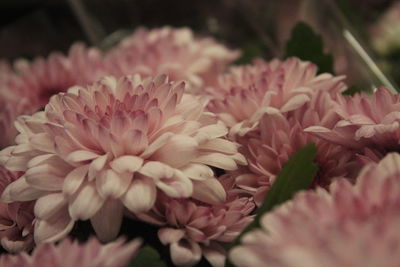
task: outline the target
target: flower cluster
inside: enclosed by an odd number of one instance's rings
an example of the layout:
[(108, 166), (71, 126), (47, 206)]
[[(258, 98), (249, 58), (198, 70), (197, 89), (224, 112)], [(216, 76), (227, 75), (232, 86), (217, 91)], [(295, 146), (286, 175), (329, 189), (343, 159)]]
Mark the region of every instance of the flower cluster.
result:
[(251, 232), (244, 236), (243, 245), (235, 248), (230, 253), (231, 258), (237, 266), (277, 266), (281, 267), (302, 266), (320, 266), (323, 262), (323, 266), (396, 266), (400, 260), (400, 234), (398, 227), (400, 220), (399, 212), (400, 196), (400, 155), (396, 153), (390, 153), (378, 163), (373, 162), (365, 166), (359, 174), (356, 184), (352, 185), (345, 179), (338, 180), (331, 184), (330, 192), (320, 189), (316, 191), (299, 193), (293, 200), (284, 204), (265, 216), (261, 220), (262, 229)]
[[(204, 260), (215, 266), (224, 266), (227, 254), (239, 266), (354, 266), (390, 266), (395, 262), (400, 238), (396, 225), (400, 194), (400, 129), (400, 98), (384, 88), (379, 88), (374, 95), (358, 94), (351, 96), (341, 95), (347, 88), (343, 77), (319, 72), (315, 64), (295, 58), (266, 60), (256, 59), (252, 64), (241, 66), (227, 66), (240, 55), (209, 37), (196, 37), (189, 29), (165, 27), (160, 29), (139, 29), (108, 51), (77, 44), (73, 45), (67, 55), (53, 53), (46, 59), (18, 60), (11, 65), (0, 61), (0, 185), (0, 244), (6, 251), (20, 254), (0, 256), (0, 265), (16, 266), (124, 266), (136, 253), (141, 243), (136, 237), (144, 235), (138, 229), (129, 229), (131, 220), (155, 230), (151, 243), (169, 247), (169, 260), (177, 266), (193, 266)], [(315, 144), (317, 151), (315, 159), (319, 169), (308, 191), (299, 194), (292, 200), (263, 217), (260, 230), (245, 235), (242, 245), (228, 252), (230, 245), (253, 220), (274, 182), (289, 159), (300, 149), (310, 143)], [(83, 245), (70, 240), (74, 237), (89, 241)], [(121, 236), (132, 240), (125, 244)]]

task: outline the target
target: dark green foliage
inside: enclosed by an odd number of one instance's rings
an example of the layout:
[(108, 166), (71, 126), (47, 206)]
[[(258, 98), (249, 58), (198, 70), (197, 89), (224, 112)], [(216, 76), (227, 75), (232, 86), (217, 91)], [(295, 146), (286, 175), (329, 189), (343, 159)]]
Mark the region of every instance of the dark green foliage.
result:
[(324, 53), (323, 48), (323, 44), (321, 36), (315, 33), (310, 26), (303, 22), (300, 22), (293, 28), (290, 40), (287, 42), (285, 58), (292, 57), (297, 57), (303, 60), (310, 61), (318, 66), (319, 73), (333, 73), (333, 59), (332, 55)]

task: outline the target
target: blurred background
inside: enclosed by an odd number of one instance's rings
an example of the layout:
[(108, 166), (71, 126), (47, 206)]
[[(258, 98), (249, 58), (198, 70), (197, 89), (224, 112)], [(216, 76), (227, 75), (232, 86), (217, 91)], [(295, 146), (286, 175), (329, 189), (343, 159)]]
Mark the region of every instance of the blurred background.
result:
[(372, 86), (388, 83), (395, 88), (400, 79), (400, 69), (397, 62), (400, 62), (400, 1), (386, 0), (245, 0), (168, 0), (0, 0), (0, 57), (11, 60), (21, 57), (30, 58), (47, 55), (54, 50), (66, 52), (72, 43), (79, 40), (106, 50), (139, 26), (156, 27), (166, 25), (179, 26), (188, 26), (201, 35), (211, 35), (231, 47), (240, 48), (244, 53), (239, 63), (244, 63), (257, 56), (269, 59), (282, 56), (292, 28), (299, 21), (305, 21), (312, 26), (315, 31), (322, 35), (326, 50), (335, 56), (335, 73), (346, 74), (351, 83)]

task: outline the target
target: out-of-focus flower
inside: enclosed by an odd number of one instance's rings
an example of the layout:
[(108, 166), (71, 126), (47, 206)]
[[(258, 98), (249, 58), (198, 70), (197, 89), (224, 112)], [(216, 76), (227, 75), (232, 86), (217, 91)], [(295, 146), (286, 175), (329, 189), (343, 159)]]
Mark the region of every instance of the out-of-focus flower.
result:
[(16, 255), (4, 255), (0, 256), (0, 265), (10, 267), (70, 267), (74, 266), (97, 267), (124, 267), (128, 264), (130, 260), (134, 258), (137, 253), (142, 242), (139, 238), (126, 243), (122, 238), (103, 246), (97, 239), (93, 238), (85, 243), (81, 244), (76, 241), (72, 241), (69, 239), (64, 239), (58, 244), (50, 243), (38, 245), (30, 255), (24, 252)]
[(354, 177), (359, 169), (359, 163), (353, 151), (339, 145), (333, 144), (303, 131), (303, 129), (311, 125), (322, 124), (328, 124), (336, 119), (336, 114), (332, 108), (334, 103), (329, 95), (325, 92), (317, 92), (310, 101), (297, 110), (284, 114), (280, 113), (277, 109), (270, 108), (266, 110), (258, 126), (241, 137), (237, 137), (237, 142), (242, 145), (240, 151), (248, 161), (248, 166), (244, 167), (229, 174), (235, 178), (238, 187), (247, 190), (253, 194), (258, 205), (261, 204), (268, 190), (281, 170), (283, 166), (295, 152), (307, 144), (314, 143), (317, 147), (318, 151), (315, 159), (319, 166), (319, 170), (314, 181), (314, 185), (326, 187), (330, 184), (335, 177), (339, 176)]
[[(224, 201), (224, 191), (215, 178), (211, 166), (227, 170), (237, 169), (237, 163), (242, 164), (246, 163), (242, 155), (237, 152), (237, 145), (223, 138), (227, 133), (226, 127), (216, 119), (214, 115), (203, 111), (205, 105), (196, 97), (183, 94), (185, 84), (169, 82), (165, 75), (143, 80), (136, 75), (117, 78), (110, 76), (86, 88), (73, 86), (68, 92), (53, 96), (43, 112), (39, 112), (31, 116), (23, 116), (19, 118), (17, 126), (20, 133), (16, 138), (17, 145), (4, 149), (0, 154), (0, 160), (8, 169), (16, 171), (26, 171), (22, 177), (8, 186), (2, 196), (5, 201), (20, 201), (37, 200), (35, 206), (35, 241), (39, 243), (55, 241), (66, 235), (72, 228), (76, 220), (90, 220), (100, 240), (111, 240), (118, 234), (122, 219), (124, 206), (134, 213), (150, 210), (155, 202), (158, 189), (173, 198), (185, 198), (190, 196), (208, 203), (214, 203), (216, 194)], [(196, 185), (205, 191), (197, 194)]]
[(190, 29), (186, 28), (178, 28), (165, 27), (157, 29), (149, 30), (142, 28), (136, 30), (133, 34), (122, 40), (120, 44), (108, 52), (105, 61), (109, 72), (114, 75), (139, 74), (143, 76), (153, 76), (157, 74), (168, 74), (171, 80), (176, 81), (184, 80), (189, 82), (189, 88), (191, 93), (200, 93), (209, 83), (214, 83), (218, 74), (231, 62), (239, 56), (239, 52), (230, 50), (210, 37), (205, 38), (195, 37)]
[(67, 57), (59, 53), (52, 53), (47, 59), (43, 58), (36, 58), (32, 62), (25, 60), (17, 60), (13, 68), (6, 62), (0, 62), (0, 131), (2, 138), (0, 141), (0, 148), (13, 144), (12, 142), (17, 132), (14, 126), (14, 122), (19, 115), (30, 115), (41, 109), (47, 104), (50, 97), (55, 94), (66, 91), (70, 86), (77, 85), (85, 85), (93, 82), (105, 74), (102, 65), (102, 57), (99, 51), (95, 48), (86, 48), (82, 43), (76, 43), (71, 48)]
[[(33, 202), (24, 202), (8, 203), (0, 202), (0, 243), (3, 248), (10, 252), (17, 252), (31, 249), (33, 246), (33, 221), (34, 217), (33, 212)], [(4, 189), (12, 182), (18, 179), (21, 175), (21, 173), (8, 171), (0, 166), (0, 193), (3, 193)]]
[(212, 112), (216, 113), (231, 129), (232, 133), (242, 135), (256, 126), (261, 117), (267, 109), (272, 108), (278, 109), (282, 113), (291, 111), (299, 108), (310, 100), (313, 94), (319, 91), (323, 91), (330, 94), (335, 94), (345, 89), (342, 76), (336, 77), (326, 73), (317, 76), (317, 67), (309, 62), (303, 62), (296, 58), (291, 58), (285, 61), (274, 60), (269, 63), (258, 61), (254, 66), (240, 67), (233, 68), (231, 73), (223, 75), (220, 79), (220, 85), (214, 88), (215, 93), (211, 93), (211, 100), (207, 107)]
[(244, 236), (242, 240), (242, 245), (231, 250), (230, 255), (231, 260), (238, 266), (271, 266), (278, 267), (305, 266), (310, 267), (325, 266), (330, 267), (343, 266), (347, 267), (358, 266), (374, 266), (391, 267), (398, 266), (400, 259), (400, 231), (398, 226), (400, 222), (400, 155), (396, 153), (391, 153), (378, 163), (372, 163), (363, 168), (354, 186), (344, 179), (337, 180), (331, 185), (330, 193), (322, 189), (300, 193), (295, 196), (293, 200), (286, 203), (261, 218), (262, 229), (251, 232)]
[(373, 96), (361, 94), (357, 94), (353, 97), (337, 96), (337, 100), (333, 108), (337, 114), (337, 118), (335, 123), (330, 122), (329, 125), (321, 124), (306, 128), (305, 130), (319, 137), (331, 142), (357, 150), (361, 153), (366, 148), (377, 150), (383, 155), (391, 151), (398, 151), (400, 147), (400, 96), (391, 94), (386, 88), (379, 88)]
[(380, 53), (384, 55), (387, 55), (400, 49), (400, 3), (395, 2), (383, 15), (376, 24), (375, 24), (369, 28), (371, 42), (374, 48)]
[(82, 43), (75, 43), (70, 49), (68, 56), (64, 56), (63, 54), (56, 52), (51, 53), (48, 58), (35, 58), (32, 62), (25, 60), (17, 60), (14, 65), (16, 74), (7, 84), (11, 90), (17, 91), (21, 96), (28, 97), (30, 101), (35, 103), (37, 110), (44, 107), (48, 102), (51, 96), (60, 92), (64, 92), (70, 87), (74, 85), (86, 85), (99, 79), (104, 73), (102, 66), (102, 57), (99, 51), (95, 48), (86, 48)]
[[(138, 217), (143, 220), (161, 227), (158, 233), (159, 238), (164, 245), (170, 245), (171, 260), (178, 266), (192, 266), (199, 262), (202, 256), (206, 258), (212, 266), (224, 266), (226, 254), (223, 244), (233, 242), (240, 233), (253, 219), (251, 213), (255, 207), (252, 197), (235, 193), (234, 182), (230, 177), (224, 176), (221, 181), (227, 194), (227, 198), (225, 202), (212, 205), (200, 202), (193, 199), (174, 199), (164, 196), (159, 197), (155, 206), (150, 213), (143, 214), (139, 214)], [(202, 194), (204, 189), (199, 187), (199, 194)]]

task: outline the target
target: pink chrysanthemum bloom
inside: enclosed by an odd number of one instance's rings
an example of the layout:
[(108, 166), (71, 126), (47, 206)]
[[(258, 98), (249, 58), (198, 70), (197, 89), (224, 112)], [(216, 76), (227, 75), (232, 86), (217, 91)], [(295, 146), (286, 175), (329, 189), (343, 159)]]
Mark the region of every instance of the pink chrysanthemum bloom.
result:
[[(223, 196), (215, 195), (217, 204), (208, 204), (192, 199), (172, 199), (164, 195), (159, 197), (155, 206), (150, 213), (137, 215), (140, 219), (161, 227), (158, 233), (160, 241), (165, 245), (169, 245), (171, 258), (174, 264), (178, 266), (190, 266), (194, 265), (200, 261), (203, 255), (212, 266), (224, 266), (226, 256), (226, 252), (223, 245), (234, 241), (240, 233), (253, 219), (251, 213), (255, 207), (252, 197), (238, 194), (234, 191), (234, 185), (233, 180), (226, 176), (221, 179), (225, 191), (219, 193)], [(199, 193), (203, 193), (207, 188), (199, 188)], [(225, 199), (225, 193), (227, 196), (225, 202), (220, 202), (219, 199)]]
[(395, 267), (399, 265), (400, 259), (400, 231), (399, 227), (400, 219), (400, 155), (396, 153), (390, 153), (379, 164), (373, 163), (363, 168), (354, 186), (344, 179), (340, 179), (332, 184), (329, 193), (323, 189), (298, 193), (292, 201), (287, 202), (261, 218), (261, 229), (253, 231), (244, 236), (242, 240), (242, 245), (231, 250), (230, 257), (236, 266), (263, 266), (286, 267), (296, 266), (317, 267), (322, 266), (331, 267), (344, 266), (342, 267), (365, 266)]
[[(227, 130), (223, 124), (217, 121), (214, 115), (203, 111), (204, 104), (192, 95), (183, 95), (185, 84), (168, 82), (166, 75), (142, 80), (139, 75), (122, 77), (120, 79), (110, 76), (88, 87), (73, 87), (68, 92), (53, 96), (43, 112), (39, 112), (31, 116), (20, 117), (17, 126), (20, 133), (16, 138), (17, 145), (4, 149), (0, 154), (0, 160), (8, 169), (27, 172), (21, 178), (7, 187), (2, 197), (7, 201), (19, 201), (36, 200), (35, 211), (36, 218), (35, 229), (35, 242), (49, 242), (60, 239), (70, 231), (76, 220), (90, 220), (96, 232), (101, 240), (111, 240), (118, 234), (125, 206), (134, 213), (150, 210), (156, 200), (157, 190), (163, 191), (166, 195), (176, 198), (194, 197), (205, 202), (212, 202), (214, 193), (220, 189), (213, 180), (215, 179), (211, 166), (229, 170), (237, 169), (237, 163), (246, 164), (245, 159), (237, 151), (237, 144), (224, 140)], [(194, 194), (197, 185), (208, 191), (203, 194)]]
[(26, 97), (35, 104), (37, 110), (44, 107), (48, 102), (50, 97), (55, 94), (66, 91), (70, 87), (74, 85), (86, 85), (95, 81), (105, 74), (102, 65), (102, 58), (100, 52), (95, 48), (86, 48), (82, 43), (77, 43), (71, 46), (68, 56), (64, 56), (63, 54), (56, 52), (51, 53), (48, 58), (35, 58), (32, 62), (25, 60), (17, 60), (14, 65), (15, 71), (17, 75), (13, 75), (6, 84), (12, 91), (17, 91), (19, 95)]
[(0, 256), (0, 266), (15, 267), (70, 267), (74, 266), (95, 267), (126, 267), (130, 260), (134, 258), (137, 253), (142, 242), (139, 238), (126, 243), (122, 238), (103, 246), (97, 239), (93, 238), (83, 244), (71, 240), (67, 238), (56, 245), (54, 243), (50, 243), (38, 245), (30, 255), (24, 252), (16, 255), (4, 255)]
[(210, 37), (206, 38), (195, 37), (192, 31), (188, 28), (178, 28), (165, 27), (151, 30), (141, 28), (136, 30), (133, 34), (122, 40), (120, 44), (108, 52), (105, 61), (109, 72), (114, 75), (139, 74), (143, 76), (153, 76), (157, 74), (165, 74), (169, 75), (170, 79), (175, 81), (182, 80), (188, 81), (190, 85), (189, 89), (191, 93), (197, 93), (209, 83), (214, 83), (217, 76), (227, 65), (239, 56), (239, 52), (230, 50)]
[(259, 120), (267, 108), (273, 107), (281, 112), (288, 112), (299, 108), (310, 100), (314, 93), (321, 90), (333, 94), (344, 90), (343, 76), (335, 77), (326, 73), (317, 76), (317, 66), (309, 62), (303, 62), (296, 58), (291, 58), (285, 61), (274, 60), (269, 63), (257, 61), (254, 66), (236, 67), (232, 69), (231, 73), (223, 75), (220, 79), (220, 85), (213, 88), (214, 92), (208, 91), (212, 99), (208, 105), (208, 110), (217, 114), (231, 129), (232, 133), (242, 135), (256, 126)]
[[(8, 203), (0, 202), (0, 243), (3, 248), (10, 252), (17, 252), (31, 249), (33, 246), (33, 221), (34, 217), (33, 210), (33, 202), (24, 202)], [(3, 193), (4, 189), (12, 182), (20, 177), (22, 173), (8, 171), (0, 166), (0, 193)]]
[(366, 147), (372, 149), (379, 151), (384, 155), (389, 151), (400, 151), (400, 96), (391, 94), (386, 88), (379, 88), (374, 95), (357, 94), (351, 97), (337, 95), (337, 100), (333, 108), (337, 114), (336, 123), (314, 125), (304, 130), (311, 133), (330, 142), (351, 148), (362, 152)]
[(272, 108), (265, 109), (265, 113), (261, 119), (259, 125), (245, 135), (237, 138), (238, 143), (242, 145), (240, 151), (244, 155), (248, 162), (248, 166), (244, 167), (230, 174), (235, 177), (237, 187), (247, 190), (253, 194), (258, 205), (261, 204), (268, 190), (281, 170), (283, 166), (295, 152), (307, 144), (312, 143), (316, 144), (318, 151), (316, 157), (316, 161), (319, 165), (319, 170), (313, 184), (325, 187), (331, 183), (333, 178), (339, 176), (354, 177), (359, 169), (359, 162), (354, 154), (351, 150), (335, 144), (330, 143), (303, 131), (303, 129), (311, 125), (328, 123), (336, 118), (334, 111), (332, 108), (333, 103), (329, 95), (324, 92), (319, 92), (307, 103), (297, 110), (284, 114), (280, 113), (279, 110)]

